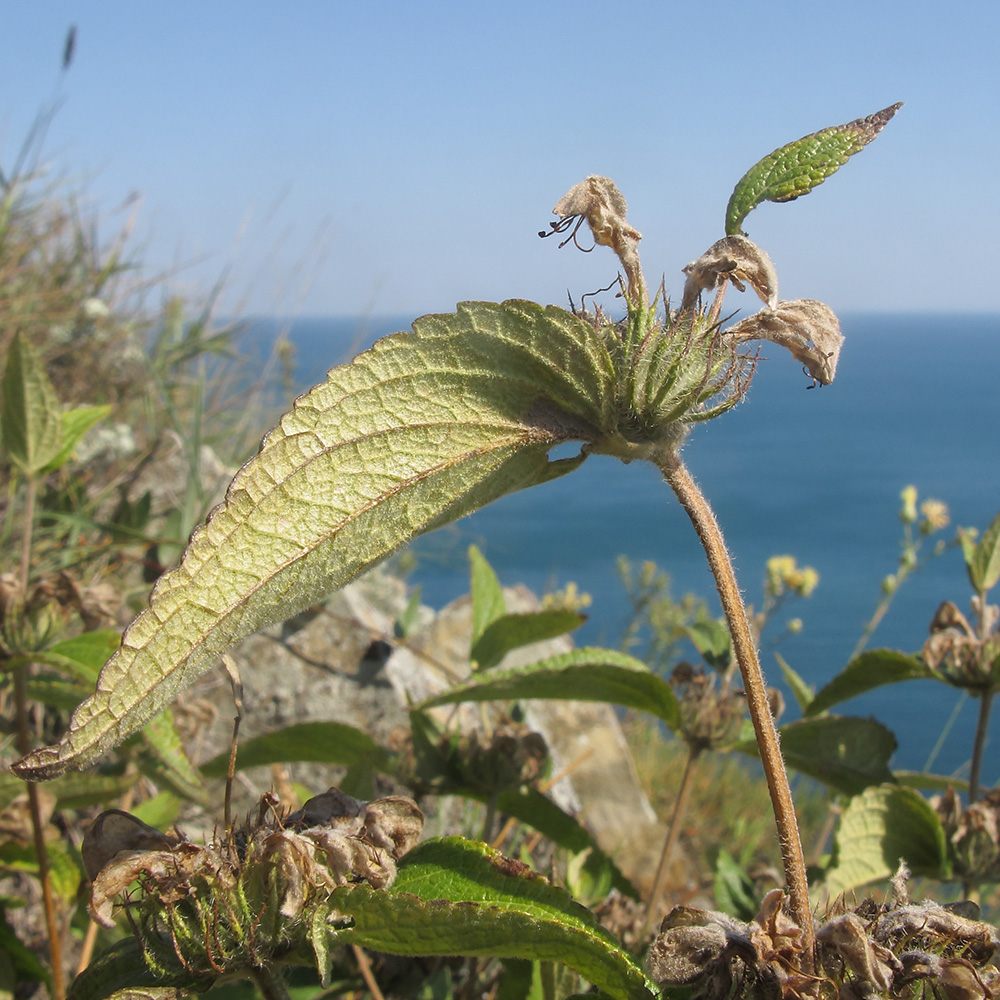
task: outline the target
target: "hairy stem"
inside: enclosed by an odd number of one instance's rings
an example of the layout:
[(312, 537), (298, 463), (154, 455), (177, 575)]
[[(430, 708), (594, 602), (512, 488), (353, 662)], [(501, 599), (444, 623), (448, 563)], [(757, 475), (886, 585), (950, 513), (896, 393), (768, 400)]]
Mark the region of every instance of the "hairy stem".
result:
[(713, 512), (677, 452), (670, 452), (658, 464), (668, 483), (689, 516), (703, 546), (715, 581), (732, 638), (733, 650), (741, 671), (749, 712), (754, 728), (774, 812), (783, 863), (791, 916), (803, 931), (803, 957), (808, 966), (802, 970), (810, 973), (815, 940), (801, 840), (784, 762), (780, 752), (777, 733), (771, 713), (755, 643), (724, 539)]
[(644, 938), (658, 915), (661, 901), (666, 885), (670, 862), (678, 839), (682, 820), (687, 808), (697, 760), (700, 755), (700, 750), (689, 746), (680, 786), (664, 842), (649, 902), (641, 936)]
[(987, 738), (989, 720), (994, 691), (988, 690), (981, 695), (976, 730), (974, 740), (970, 770), (968, 800), (970, 805), (978, 800), (982, 761)]
[[(28, 781), (26, 785), (39, 878), (41, 884), (52, 976), (51, 985), (52, 1000), (63, 1000), (66, 994), (60, 930), (58, 924), (48, 855), (36, 783)], [(33, 520), (37, 493), (37, 479), (33, 476), (28, 476), (25, 502), (24, 525), (19, 571), (19, 584), (22, 600), (26, 606), (29, 586)], [(32, 750), (29, 730), (26, 685), (28, 667), (14, 670), (14, 690), (17, 727), (17, 743), (19, 752), (23, 757)]]
[(290, 995), (281, 973), (274, 967), (269, 965), (253, 967), (250, 971), (253, 978), (257, 985), (264, 1000), (290, 1000)]
[[(25, 783), (28, 799), (39, 880), (41, 885), (52, 976), (51, 983), (52, 1000), (64, 1000), (66, 994), (60, 934), (52, 885), (49, 859), (46, 845), (37, 785), (30, 781)], [(19, 752), (24, 755), (31, 751), (31, 745), (27, 715), (26, 675), (25, 668), (14, 671), (14, 688)]]

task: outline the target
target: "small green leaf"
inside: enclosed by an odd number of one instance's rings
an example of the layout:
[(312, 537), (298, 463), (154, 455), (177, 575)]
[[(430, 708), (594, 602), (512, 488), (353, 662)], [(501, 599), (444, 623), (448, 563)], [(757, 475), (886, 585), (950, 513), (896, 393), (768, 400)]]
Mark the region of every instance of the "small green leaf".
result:
[(966, 563), (970, 582), (977, 593), (985, 593), (992, 589), (1000, 579), (1000, 514), (998, 514), (976, 544), (970, 555), (966, 550)]
[(814, 716), (834, 705), (881, 686), (912, 679), (926, 679), (935, 677), (934, 673), (918, 659), (898, 651), (887, 649), (878, 649), (865, 652), (850, 661), (843, 671), (822, 688), (805, 710), (805, 715)]
[(21, 983), (28, 981), (42, 982), (48, 985), (50, 981), (49, 973), (39, 961), (37, 957), (20, 939), (7, 920), (5, 907), (0, 906), (0, 954), (4, 954), (9, 960)]
[(470, 657), (476, 670), (486, 670), (494, 667), (512, 650), (534, 643), (558, 637), (576, 629), (586, 621), (585, 616), (568, 609), (546, 609), (533, 612), (506, 614), (496, 618), (488, 624), (471, 648)]
[(120, 646), (121, 636), (118, 631), (111, 629), (102, 629), (84, 633), (78, 636), (55, 643), (46, 650), (33, 653), (29, 656), (11, 658), (8, 665), (37, 663), (52, 667), (66, 676), (77, 680), (92, 689), (98, 678), (101, 667), (107, 659)]
[(163, 790), (131, 808), (131, 814), (136, 818), (155, 829), (164, 830), (177, 820), (184, 803), (174, 792)]
[[(387, 764), (387, 754), (366, 734), (353, 726), (331, 722), (308, 722), (289, 726), (276, 732), (252, 738), (239, 746), (236, 765), (237, 770), (276, 763), (307, 762), (352, 765), (364, 760), (372, 760), (378, 767)], [(202, 773), (208, 778), (222, 778), (228, 771), (229, 752), (225, 751), (201, 766)]]
[(418, 585), (412, 592), (405, 607), (394, 623), (393, 630), (395, 638), (407, 638), (413, 631), (417, 625), (421, 606), (421, 589)]
[[(847, 795), (855, 795), (872, 785), (893, 780), (887, 763), (897, 747), (895, 737), (888, 729), (873, 719), (831, 716), (798, 720), (780, 727), (781, 751), (788, 766)], [(740, 743), (737, 749), (750, 755), (757, 754), (756, 740)]]
[(589, 911), (575, 902), (564, 889), (559, 889), (521, 863), (507, 859), (489, 847), (456, 837), (422, 843), (400, 862), (398, 878), (389, 892), (374, 890), (365, 885), (336, 889), (329, 900), (334, 911), (352, 922), (350, 927), (334, 933), (342, 940), (389, 953), (408, 955), (464, 955), (558, 961), (568, 966), (615, 1000), (653, 1000), (652, 990), (640, 966), (612, 935), (603, 929)]
[(63, 810), (74, 809), (82, 809), (97, 805), (105, 805), (113, 803), (134, 786), (141, 777), (137, 772), (121, 775), (106, 775), (92, 773), (57, 779), (47, 786), (50, 791), (55, 794), (58, 808)]
[(90, 687), (77, 681), (51, 675), (39, 674), (27, 679), (25, 691), (29, 700), (63, 711), (72, 712), (90, 693)]
[(904, 859), (914, 874), (935, 878), (949, 877), (946, 836), (939, 817), (927, 802), (914, 790), (894, 785), (884, 785), (868, 789), (848, 803), (836, 833), (833, 863), (825, 878), (831, 898), (872, 882), (887, 879), (897, 870), (900, 859)]
[(470, 545), (468, 552), (470, 567), (470, 592), (472, 608), (472, 641), (473, 648), (479, 640), (488, 626), (506, 613), (506, 605), (501, 586), (495, 572), (476, 545)]
[(785, 660), (781, 655), (776, 653), (775, 657), (778, 663), (785, 681), (792, 693), (800, 710), (806, 714), (807, 708), (813, 700), (815, 692)]
[(968, 781), (957, 777), (901, 770), (894, 770), (893, 775), (895, 780), (899, 785), (910, 788), (938, 792), (945, 792), (949, 787), (960, 793), (968, 792)]
[(13, 338), (8, 349), (4, 373), (0, 386), (3, 395), (0, 423), (4, 448), (11, 459), (27, 477), (37, 476), (58, 454), (61, 448), (63, 427), (58, 399), (39, 355), (22, 334), (18, 333)]
[(731, 663), (731, 636), (724, 620), (705, 619), (688, 626), (686, 633), (698, 652), (709, 666), (720, 672), (726, 671)]
[(867, 117), (813, 133), (777, 149), (752, 167), (735, 186), (726, 209), (725, 231), (727, 235), (739, 235), (744, 218), (763, 201), (784, 202), (793, 200), (809, 192), (846, 163), (849, 158), (870, 143), (901, 106), (900, 102)]
[(581, 648), (520, 667), (494, 670), (476, 675), (468, 681), (424, 702), (422, 708), (471, 701), (542, 699), (597, 701), (640, 709), (660, 718), (673, 730), (678, 726), (678, 709), (676, 697), (670, 685), (649, 670), (641, 661), (618, 651), (593, 648)]
[(192, 763), (176, 728), (172, 711), (168, 707), (150, 720), (141, 732), (141, 738), (138, 742), (138, 756), (139, 770), (158, 786), (171, 790), (184, 799), (190, 800), (207, 807), (210, 803), (201, 773)]
[(34, 751), (13, 767), (18, 775), (38, 781), (88, 764), (136, 730), (182, 689), (204, 673), (221, 653), (246, 635), (310, 606), (419, 535), (457, 519), (506, 494), (572, 471), (585, 455), (548, 462), (548, 450), (570, 440), (588, 441), (613, 432), (617, 424), (613, 365), (604, 342), (592, 326), (561, 309), (522, 302), (462, 304), (454, 315), (422, 317), (412, 331), (384, 338), (347, 365), (332, 369), (326, 382), (300, 397), (231, 483), (225, 500), (192, 536), (180, 565), (159, 579), (146, 610), (128, 627), (121, 646), (103, 668), (96, 693), (79, 707), (59, 745)]
[(55, 455), (46, 465), (44, 471), (49, 472), (58, 470), (70, 459), (83, 436), (94, 426), (113, 411), (110, 405), (79, 407), (64, 411), (60, 414), (62, 422), (61, 446)]
[(721, 848), (716, 862), (713, 887), (716, 904), (723, 912), (746, 921), (753, 920), (759, 909), (756, 885), (745, 869), (726, 849)]

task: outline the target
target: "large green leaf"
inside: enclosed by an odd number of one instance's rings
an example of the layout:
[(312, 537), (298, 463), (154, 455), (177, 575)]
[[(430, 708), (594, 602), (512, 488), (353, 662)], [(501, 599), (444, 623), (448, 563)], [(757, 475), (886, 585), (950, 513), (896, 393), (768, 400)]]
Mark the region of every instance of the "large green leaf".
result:
[(596, 920), (590, 911), (573, 901), (572, 897), (517, 861), (509, 860), (487, 846), (456, 837), (422, 843), (401, 861), (397, 878), (390, 891), (377, 891), (363, 885), (338, 889), (330, 897), (333, 909), (351, 922), (348, 929), (330, 931), (330, 936), (385, 952), (408, 955), (463, 955), (562, 961), (605, 993), (620, 1000), (653, 1000), (650, 985), (634, 958)]
[[(236, 764), (237, 770), (264, 765), (305, 761), (345, 765), (353, 765), (363, 761), (371, 761), (380, 767), (387, 766), (387, 754), (367, 734), (356, 728), (345, 724), (318, 721), (291, 725), (276, 732), (252, 738), (239, 746)], [(228, 750), (202, 765), (201, 770), (206, 777), (217, 778), (226, 776), (230, 755)]]
[(225, 500), (193, 535), (179, 567), (160, 578), (147, 608), (127, 630), (119, 650), (104, 667), (95, 694), (75, 712), (69, 730), (58, 746), (36, 750), (16, 766), (19, 775), (37, 780), (89, 764), (145, 722), (176, 693), (206, 671), (220, 653), (244, 636), (306, 608), (419, 535), (479, 508), (505, 494), (571, 471), (584, 456), (549, 463), (546, 452), (561, 441), (590, 439), (614, 429), (613, 362), (594, 328), (560, 309), (523, 302), (465, 304), (455, 314), (423, 317), (410, 332), (384, 338), (349, 364), (330, 370), (327, 381), (301, 397), (231, 483)]
[(805, 715), (814, 716), (839, 703), (881, 686), (912, 679), (927, 679), (935, 676), (931, 670), (917, 658), (895, 650), (877, 649), (862, 653), (849, 662), (845, 669), (820, 690), (805, 710)]
[(833, 861), (825, 881), (832, 897), (871, 882), (891, 877), (902, 858), (915, 874), (938, 878), (949, 877), (946, 837), (938, 815), (916, 791), (896, 785), (884, 785), (870, 788), (850, 801), (843, 814), (836, 835)]
[(63, 424), (59, 403), (40, 356), (22, 334), (18, 333), (12, 340), (7, 352), (6, 365), (0, 386), (3, 396), (0, 417), (3, 445), (10, 459), (29, 477), (37, 476), (58, 454), (62, 445)]
[(870, 143), (901, 106), (900, 102), (869, 116), (813, 133), (777, 149), (754, 165), (737, 183), (727, 205), (725, 227), (727, 236), (739, 234), (745, 217), (763, 201), (784, 202), (793, 200), (809, 192), (846, 163), (849, 158)]
[[(796, 720), (779, 728), (782, 754), (788, 766), (847, 795), (856, 795), (869, 786), (893, 780), (888, 763), (897, 746), (895, 738), (887, 728), (873, 719), (831, 716)], [(756, 741), (750, 740), (739, 745), (738, 749), (752, 755), (757, 753)]]
[(676, 697), (670, 685), (653, 673), (639, 660), (614, 650), (594, 648), (581, 648), (520, 667), (494, 670), (479, 674), (422, 703), (421, 708), (471, 701), (534, 699), (598, 701), (640, 709), (660, 718), (673, 730), (678, 725), (678, 709)]

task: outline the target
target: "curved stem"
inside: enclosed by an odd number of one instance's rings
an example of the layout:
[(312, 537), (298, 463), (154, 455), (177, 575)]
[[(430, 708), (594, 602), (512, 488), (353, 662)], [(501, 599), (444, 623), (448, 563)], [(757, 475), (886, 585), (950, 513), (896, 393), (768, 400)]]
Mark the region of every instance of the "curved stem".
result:
[(751, 720), (753, 724), (774, 812), (783, 862), (790, 913), (803, 932), (803, 959), (810, 966), (802, 970), (810, 973), (815, 940), (801, 840), (787, 777), (754, 640), (728, 552), (718, 523), (704, 496), (676, 452), (669, 452), (657, 465), (692, 521), (706, 554), (718, 591), (731, 636), (734, 654), (740, 667)]

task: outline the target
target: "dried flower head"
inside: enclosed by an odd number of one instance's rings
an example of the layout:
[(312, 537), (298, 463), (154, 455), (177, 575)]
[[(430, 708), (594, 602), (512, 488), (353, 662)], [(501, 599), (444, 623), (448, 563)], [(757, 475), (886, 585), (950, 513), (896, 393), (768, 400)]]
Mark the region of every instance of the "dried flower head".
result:
[(121, 897), (149, 967), (157, 974), (174, 974), (178, 967), (196, 976), (212, 977), (277, 960), (307, 942), (311, 929), (337, 917), (327, 902), (336, 887), (361, 882), (383, 890), (395, 879), (397, 858), (417, 844), (424, 817), (413, 801), (396, 796), (363, 803), (333, 788), (283, 819), (273, 808), (273, 799), (265, 796), (256, 821), (223, 834), (205, 847), (161, 833), (125, 812), (114, 810), (101, 814), (87, 831), (82, 850), (92, 883), (91, 914), (103, 926), (113, 926), (112, 911), (115, 899)]
[(729, 328), (723, 335), (727, 342), (735, 344), (753, 340), (769, 340), (786, 348), (804, 365), (806, 372), (817, 382), (824, 385), (833, 382), (843, 340), (837, 317), (829, 307), (818, 301), (806, 299), (779, 302), (773, 311), (762, 310)]
[(684, 267), (683, 271), (687, 276), (684, 289), (681, 310), (694, 308), (702, 291), (715, 289), (729, 281), (740, 291), (745, 291), (745, 283), (751, 285), (768, 309), (775, 310), (778, 305), (778, 281), (775, 268), (768, 254), (744, 235), (735, 235), (722, 238), (715, 243), (701, 256)]

